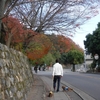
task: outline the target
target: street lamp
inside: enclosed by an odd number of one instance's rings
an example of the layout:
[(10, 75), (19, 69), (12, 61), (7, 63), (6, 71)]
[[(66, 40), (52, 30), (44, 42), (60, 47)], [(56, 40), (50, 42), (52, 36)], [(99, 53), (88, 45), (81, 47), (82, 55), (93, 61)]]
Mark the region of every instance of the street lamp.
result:
[(95, 54), (94, 57), (97, 62), (96, 63), (96, 70), (98, 67), (98, 63), (99, 55), (97, 54)]

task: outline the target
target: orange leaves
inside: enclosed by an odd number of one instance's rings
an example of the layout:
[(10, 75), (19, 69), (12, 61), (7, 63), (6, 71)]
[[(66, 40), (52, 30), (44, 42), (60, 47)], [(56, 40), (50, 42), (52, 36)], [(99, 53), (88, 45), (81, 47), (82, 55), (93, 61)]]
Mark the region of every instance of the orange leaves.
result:
[[(6, 33), (5, 40), (6, 38), (6, 43), (8, 43), (7, 46), (11, 46), (12, 45), (16, 48), (21, 50), (21, 48), (22, 46), (22, 48), (28, 57), (28, 58), (33, 59), (33, 60), (38, 59), (42, 57), (47, 54), (51, 47), (51, 43), (47, 36), (43, 34), (39, 34), (35, 32), (32, 30), (25, 28), (17, 19), (10, 16), (11, 17), (7, 17), (2, 20), (3, 22), (6, 27)], [(20, 46), (21, 44), (21, 47), (18, 47)]]
[[(73, 49), (78, 49), (76, 50), (82, 51), (82, 50), (79, 46), (74, 43), (76, 42), (73, 42), (70, 38), (66, 36), (66, 37), (62, 35), (55, 35), (57, 36), (53, 35), (53, 37), (51, 37), (51, 39), (56, 50), (57, 51), (61, 52), (59, 53), (64, 53), (69, 51)], [(54, 38), (55, 36), (55, 39), (52, 38)]]
[(37, 33), (32, 30), (28, 29), (24, 29), (24, 32), (21, 37), (22, 38), (25, 43), (26, 41), (26, 44), (30, 44), (29, 43), (33, 38), (34, 36), (38, 34), (39, 33)]
[(17, 21), (17, 19), (10, 16), (8, 17), (4, 17), (6, 18), (2, 19), (3, 22), (6, 27), (6, 31), (5, 29), (6, 33), (6, 38), (5, 36), (6, 42), (10, 42), (15, 43), (13, 42), (18, 42), (22, 41), (20, 37), (21, 35), (19, 34), (23, 34), (23, 26), (19, 21), (18, 19)]
[(17, 19), (10, 16), (11, 17), (6, 17), (2, 20), (4, 24), (5, 24), (8, 29), (8, 30), (5, 31), (9, 31), (13, 34), (17, 32), (17, 33), (20, 32), (18, 33), (23, 33), (23, 29), (21, 23), (20, 23), (18, 19), (17, 21)]
[(58, 37), (59, 41), (59, 45), (61, 45), (61, 49), (60, 47), (61, 51), (62, 52), (68, 52), (71, 48), (71, 43), (69, 38), (62, 35), (59, 35)]
[(32, 60), (35, 60), (41, 58), (48, 53), (48, 49), (44, 48), (39, 49), (41, 50), (37, 50), (37, 49), (30, 52), (27, 52), (27, 57)]
[[(11, 46), (12, 45), (20, 50), (24, 51), (28, 57), (29, 59), (36, 60), (42, 58), (44, 56), (51, 50), (51, 52), (57, 51), (58, 52), (62, 53), (67, 52), (72, 49), (74, 48), (78, 48), (78, 46), (76, 46), (74, 42), (69, 38), (62, 35), (52, 35), (46, 36), (45, 34), (41, 34), (37, 33), (32, 30), (28, 29), (21, 24), (16, 18), (12, 18), (11, 16), (9, 17), (7, 17), (2, 20), (4, 24), (6, 27), (6, 42), (9, 43), (11, 42)], [(79, 27), (78, 23), (76, 26)], [(50, 40), (49, 38), (50, 36)], [(52, 51), (51, 49), (52, 47)]]
[(35, 51), (27, 52), (27, 57), (32, 60), (35, 60), (40, 58), (44, 56), (43, 50), (33, 50)]
[(30, 46), (31, 49), (27, 49), (26, 53), (27, 53), (28, 58), (34, 60), (41, 58), (45, 55), (47, 54), (51, 47), (51, 43), (49, 39), (48, 39), (46, 35), (42, 34), (39, 34), (35, 36), (34, 37), (31, 43), (30, 44), (31, 48)]

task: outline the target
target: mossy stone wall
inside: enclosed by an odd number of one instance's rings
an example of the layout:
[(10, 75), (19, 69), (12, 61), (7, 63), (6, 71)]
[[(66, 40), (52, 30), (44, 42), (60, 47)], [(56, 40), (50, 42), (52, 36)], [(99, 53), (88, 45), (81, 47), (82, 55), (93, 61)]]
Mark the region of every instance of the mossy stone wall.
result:
[(29, 91), (32, 86), (33, 82), (33, 75), (31, 69), (29, 65), (28, 60), (26, 56), (20, 52), (13, 49), (9, 48), (6, 46), (2, 44), (0, 44), (0, 100), (25, 100), (27, 99), (27, 95)]

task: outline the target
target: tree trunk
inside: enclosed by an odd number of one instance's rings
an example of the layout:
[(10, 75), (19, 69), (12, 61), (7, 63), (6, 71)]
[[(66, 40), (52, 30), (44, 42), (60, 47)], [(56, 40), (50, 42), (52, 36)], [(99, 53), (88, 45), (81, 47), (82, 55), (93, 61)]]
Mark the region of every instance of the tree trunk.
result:
[(0, 0), (0, 40), (1, 38), (1, 25), (2, 21), (1, 21), (4, 14), (4, 12), (5, 4), (6, 0)]
[[(13, 0), (0, 0), (0, 40), (1, 40), (2, 36), (1, 33), (2, 35), (2, 24), (1, 26), (2, 22), (2, 18), (4, 17), (4, 13), (6, 10), (8, 6)], [(1, 42), (1, 41), (0, 41), (0, 42)]]
[(10, 47), (11, 39), (12, 41), (12, 35), (13, 37), (12, 33), (9, 33), (8, 39), (6, 43), (7, 47)]
[(75, 64), (73, 64), (73, 68), (72, 71), (75, 72)]

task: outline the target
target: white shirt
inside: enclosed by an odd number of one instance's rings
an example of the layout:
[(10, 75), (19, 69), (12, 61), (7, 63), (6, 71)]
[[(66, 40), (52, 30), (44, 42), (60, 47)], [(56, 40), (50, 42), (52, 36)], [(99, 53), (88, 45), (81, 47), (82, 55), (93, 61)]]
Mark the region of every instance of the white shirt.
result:
[(56, 62), (53, 66), (53, 71), (52, 75), (54, 76), (55, 75), (59, 75), (63, 76), (63, 69), (61, 64), (57, 63)]

